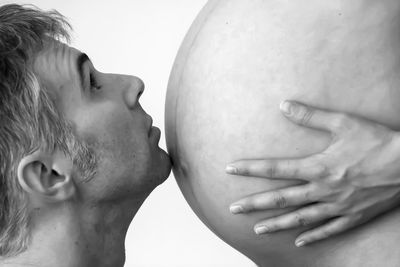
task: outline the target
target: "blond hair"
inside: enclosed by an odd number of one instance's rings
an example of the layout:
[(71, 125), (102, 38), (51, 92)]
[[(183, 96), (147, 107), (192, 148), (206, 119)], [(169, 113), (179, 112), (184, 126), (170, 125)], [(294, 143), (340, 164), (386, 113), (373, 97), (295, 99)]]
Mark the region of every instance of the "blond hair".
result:
[(69, 31), (71, 27), (63, 16), (56, 11), (43, 11), (33, 6), (26, 6), (12, 4), (0, 6), (0, 257), (6, 257), (15, 255), (25, 250), (29, 242), (29, 213), (27, 209), (27, 196), (18, 183), (16, 176), (16, 169), (19, 162), (23, 157), (40, 148), (50, 151), (59, 149), (71, 158), (79, 170), (84, 179), (89, 179), (94, 175), (96, 167), (96, 158), (93, 152), (86, 144), (76, 138), (70, 125), (56, 108), (45, 88), (41, 88), (37, 78), (32, 69), (32, 63), (36, 56), (44, 47), (44, 40), (48, 38), (69, 41)]

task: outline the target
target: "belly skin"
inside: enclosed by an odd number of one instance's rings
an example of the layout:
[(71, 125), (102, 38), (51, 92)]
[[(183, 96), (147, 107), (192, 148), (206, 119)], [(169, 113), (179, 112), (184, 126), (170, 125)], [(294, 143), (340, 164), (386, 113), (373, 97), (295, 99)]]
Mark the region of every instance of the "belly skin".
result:
[(323, 132), (299, 127), (284, 119), (279, 110), (280, 101), (287, 99), (297, 100), (319, 107), (343, 111), (370, 119), (396, 129), (400, 129), (400, 71), (400, 4), (393, 0), (377, 1), (331, 1), (309, 0), (305, 6), (303, 1), (246, 0), (210, 0), (198, 15), (181, 46), (171, 73), (166, 100), (166, 133), (168, 150), (173, 160), (175, 177), (186, 199), (194, 211), (207, 226), (222, 239), (261, 266), (362, 266), (395, 266), (400, 262), (400, 258), (394, 255), (400, 235), (397, 229), (400, 211), (396, 210), (350, 232), (301, 249), (294, 247), (294, 239), (304, 228), (256, 237), (252, 230), (255, 223), (262, 219), (274, 216), (283, 212), (279, 210), (260, 212), (249, 215), (231, 215), (228, 208), (231, 203), (250, 194), (294, 184), (294, 181), (273, 181), (257, 178), (248, 178), (226, 175), (224, 169), (228, 162), (244, 158), (287, 157), (305, 156), (322, 150), (329, 145), (329, 135)]

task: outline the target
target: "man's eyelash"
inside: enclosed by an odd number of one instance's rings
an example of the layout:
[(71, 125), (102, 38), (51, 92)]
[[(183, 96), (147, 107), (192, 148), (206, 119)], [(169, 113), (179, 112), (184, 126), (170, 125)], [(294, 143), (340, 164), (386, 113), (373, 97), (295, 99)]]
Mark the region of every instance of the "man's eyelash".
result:
[(98, 89), (102, 88), (100, 87), (102, 86), (99, 86), (96, 80), (94, 75), (91, 73), (90, 74), (90, 84), (91, 88)]

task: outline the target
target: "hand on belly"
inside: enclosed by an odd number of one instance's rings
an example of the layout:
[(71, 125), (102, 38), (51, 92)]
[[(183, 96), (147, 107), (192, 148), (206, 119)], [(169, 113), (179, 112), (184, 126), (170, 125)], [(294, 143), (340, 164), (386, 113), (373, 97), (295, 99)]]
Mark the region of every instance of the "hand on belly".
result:
[(291, 207), (298, 207), (298, 209), (288, 213), (259, 222), (254, 228), (257, 234), (263, 234), (311, 224), (319, 224), (316, 228), (309, 230), (297, 237), (295, 244), (301, 246), (326, 238), (367, 222), (373, 218), (397, 206), (400, 202), (400, 134), (382, 125), (360, 118), (344, 114), (320, 110), (297, 103), (291, 102), (284, 102), (281, 106), (282, 111), (289, 120), (303, 126), (319, 129), (331, 133), (331, 145), (322, 152), (304, 158), (288, 159), (245, 160), (237, 161), (228, 165), (227, 172), (231, 174), (258, 177), (263, 177), (269, 179), (301, 179), (305, 184), (255, 194), (242, 199), (231, 205), (231, 212), (235, 214), (270, 209), (277, 209)]

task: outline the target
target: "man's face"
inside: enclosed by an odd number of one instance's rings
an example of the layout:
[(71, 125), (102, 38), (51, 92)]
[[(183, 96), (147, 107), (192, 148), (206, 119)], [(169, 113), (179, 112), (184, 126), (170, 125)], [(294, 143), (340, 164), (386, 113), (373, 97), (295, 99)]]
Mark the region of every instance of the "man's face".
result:
[(83, 195), (93, 199), (109, 200), (140, 197), (145, 196), (168, 177), (170, 170), (170, 161), (165, 151), (159, 148), (160, 129), (152, 127), (152, 118), (144, 111), (139, 103), (139, 98), (144, 89), (144, 84), (139, 78), (131, 76), (102, 73), (96, 70), (87, 56), (79, 51), (64, 44), (54, 41), (49, 41), (49, 45), (37, 58), (34, 65), (34, 71), (39, 77), (41, 84), (46, 87), (54, 99), (59, 110), (73, 126), (76, 135), (84, 141), (93, 146), (99, 160), (95, 177), (86, 183), (77, 178), (76, 182)]

